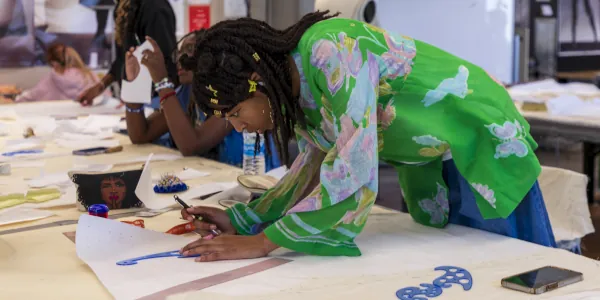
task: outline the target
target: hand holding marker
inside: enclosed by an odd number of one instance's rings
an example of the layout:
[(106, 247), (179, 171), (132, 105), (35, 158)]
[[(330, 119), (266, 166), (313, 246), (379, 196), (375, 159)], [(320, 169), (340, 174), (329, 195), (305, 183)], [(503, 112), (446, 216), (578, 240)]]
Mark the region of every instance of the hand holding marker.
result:
[[(174, 195), (174, 197), (175, 201), (179, 203), (183, 208), (187, 210), (187, 209), (192, 208), (180, 198), (176, 195)], [(221, 234), (221, 232), (217, 229), (210, 229), (211, 232), (215, 237)], [(194, 215), (194, 218), (199, 221), (202, 221), (202, 216), (196, 215)]]

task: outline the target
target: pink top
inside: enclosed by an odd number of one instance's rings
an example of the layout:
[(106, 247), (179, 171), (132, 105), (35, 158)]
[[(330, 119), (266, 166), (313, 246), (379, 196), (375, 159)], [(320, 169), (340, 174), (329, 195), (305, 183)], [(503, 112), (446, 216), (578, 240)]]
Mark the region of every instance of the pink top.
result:
[(79, 70), (75, 68), (67, 68), (63, 74), (59, 74), (53, 69), (49, 74), (42, 78), (36, 86), (22, 93), (16, 100), (18, 102), (56, 100), (74, 100), (86, 89), (96, 84), (99, 80), (96, 75), (92, 73), (93, 79), (92, 81)]

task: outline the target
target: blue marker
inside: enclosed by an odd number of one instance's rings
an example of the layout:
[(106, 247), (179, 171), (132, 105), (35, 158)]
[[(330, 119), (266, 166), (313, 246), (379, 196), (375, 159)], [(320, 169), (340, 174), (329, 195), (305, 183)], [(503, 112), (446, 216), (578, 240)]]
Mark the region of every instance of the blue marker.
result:
[(40, 150), (18, 150), (20, 151), (6, 152), (1, 155), (5, 156), (10, 157), (23, 154), (34, 154), (41, 153), (44, 151)]

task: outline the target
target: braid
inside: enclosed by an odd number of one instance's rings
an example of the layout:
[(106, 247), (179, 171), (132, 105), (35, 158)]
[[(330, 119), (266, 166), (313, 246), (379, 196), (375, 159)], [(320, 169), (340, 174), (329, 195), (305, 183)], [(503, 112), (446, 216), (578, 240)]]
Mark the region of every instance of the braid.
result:
[(139, 0), (119, 0), (116, 10), (115, 31), (115, 40), (118, 46), (122, 46), (124, 45), (129, 33), (135, 32), (135, 19), (139, 10), (141, 4)]
[[(299, 22), (283, 30), (275, 29), (265, 22), (249, 18), (222, 21), (205, 31), (201, 36), (197, 37), (194, 57), (182, 57), (180, 63), (184, 68), (195, 70), (193, 87), (194, 101), (202, 111), (211, 112), (211, 99), (218, 98), (218, 105), (230, 109), (251, 96), (249, 78), (255, 72), (260, 75), (264, 84), (261, 88), (270, 101), (274, 126), (273, 138), (282, 161), (289, 165), (288, 143), (294, 136), (294, 126), (305, 127), (305, 117), (295, 96), (292, 91), (292, 79), (289, 60), (290, 53), (295, 49), (306, 30), (317, 22), (337, 16), (338, 14), (330, 15), (328, 11), (306, 14)], [(265, 145), (269, 144), (269, 135), (265, 135)], [(214, 90), (218, 91), (216, 98)], [(209, 84), (212, 90), (208, 89)]]

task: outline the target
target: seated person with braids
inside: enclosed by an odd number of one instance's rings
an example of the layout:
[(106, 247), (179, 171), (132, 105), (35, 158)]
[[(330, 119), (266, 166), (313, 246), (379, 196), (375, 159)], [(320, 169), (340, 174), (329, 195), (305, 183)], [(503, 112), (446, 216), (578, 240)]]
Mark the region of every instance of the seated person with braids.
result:
[[(219, 229), (223, 232), (215, 238), (209, 235), (182, 248), (183, 255), (201, 254), (197, 261), (207, 261), (263, 257), (279, 247), (315, 255), (334, 255), (357, 256), (362, 254), (354, 240), (364, 227), (378, 192), (378, 168), (380, 159), (396, 167), (410, 214), (420, 224), (440, 228), (452, 223), (487, 231), (550, 247), (557, 247), (537, 179), (542, 169), (533, 151), (538, 147), (529, 132), (529, 125), (517, 110), (504, 87), (480, 67), (426, 43), (354, 20), (335, 18), (327, 12), (315, 12), (305, 16), (299, 22), (284, 30), (277, 30), (260, 21), (249, 19), (225, 21), (212, 27), (197, 41), (194, 56), (194, 99), (201, 109), (228, 120), (239, 131), (274, 131), (280, 152), (287, 163), (287, 142), (296, 134), (301, 152), (284, 178), (260, 198), (248, 204), (239, 203), (225, 211), (212, 207), (194, 207), (182, 211), (182, 217), (191, 221), (196, 214), (203, 219), (194, 223), (200, 230)], [(219, 90), (215, 97), (206, 87)]]
[[(225, 119), (213, 117), (207, 118), (204, 113), (199, 111), (193, 101), (190, 101), (193, 71), (184, 69), (178, 61), (183, 53), (188, 57), (193, 57), (196, 39), (203, 32), (197, 31), (184, 36), (173, 53), (172, 58), (177, 66), (178, 73), (181, 86), (175, 89), (175, 97), (170, 97), (162, 101), (160, 109), (146, 119), (142, 104), (126, 104), (126, 119), (129, 137), (134, 144), (150, 143), (166, 135), (168, 143), (164, 146), (170, 146), (172, 142), (181, 152), (185, 156), (201, 154), (206, 157), (231, 165), (241, 167), (243, 156), (243, 135), (234, 130), (232, 125)], [(157, 52), (146, 51), (143, 62), (153, 76), (166, 78), (167, 68), (164, 62), (163, 55), (153, 39), (148, 38)], [(126, 54), (126, 75), (128, 80), (134, 79), (139, 71), (139, 65), (136, 58), (132, 54), (135, 49), (131, 48)], [(267, 152), (266, 171), (280, 166), (279, 159), (274, 149)], [(276, 155), (268, 155), (272, 153)]]
[[(82, 105), (87, 106), (92, 104), (94, 98), (101, 94), (108, 86), (114, 82), (120, 83), (124, 75), (124, 66), (127, 49), (142, 44), (145, 36), (150, 36), (156, 40), (159, 47), (155, 49), (161, 49), (161, 53), (168, 55), (172, 49), (176, 48), (176, 17), (171, 5), (168, 0), (116, 0), (116, 7), (113, 14), (116, 52), (116, 57), (110, 68), (109, 73), (98, 83), (86, 89), (82, 89), (77, 99)], [(177, 82), (177, 72), (175, 64), (169, 59), (165, 59), (170, 80)]]

